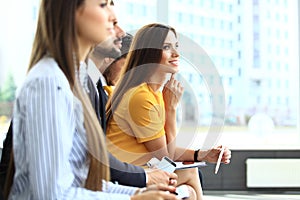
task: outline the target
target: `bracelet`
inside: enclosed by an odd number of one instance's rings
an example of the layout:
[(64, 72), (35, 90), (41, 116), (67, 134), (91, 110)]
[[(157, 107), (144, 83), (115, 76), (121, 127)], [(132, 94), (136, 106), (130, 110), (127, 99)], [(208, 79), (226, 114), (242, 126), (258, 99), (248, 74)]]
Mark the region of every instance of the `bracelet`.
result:
[(198, 160), (198, 156), (200, 149), (196, 150), (194, 152), (194, 162), (200, 162)]

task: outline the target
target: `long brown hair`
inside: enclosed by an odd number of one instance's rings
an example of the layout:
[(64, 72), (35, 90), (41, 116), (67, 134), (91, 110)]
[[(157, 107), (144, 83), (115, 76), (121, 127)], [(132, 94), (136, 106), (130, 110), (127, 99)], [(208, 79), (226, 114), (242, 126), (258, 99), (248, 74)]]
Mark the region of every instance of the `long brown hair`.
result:
[(156, 23), (152, 23), (144, 26), (135, 34), (126, 59), (121, 77), (117, 84), (115, 89), (111, 97), (108, 101), (106, 111), (108, 124), (113, 115), (115, 110), (118, 106), (123, 96), (128, 90), (141, 84), (147, 81), (155, 71), (158, 64), (161, 60), (162, 56), (162, 48), (165, 40), (169, 31), (174, 32), (175, 36), (177, 35), (175, 29), (169, 26), (161, 24)]
[[(78, 72), (79, 64), (79, 58), (76, 27), (75, 18), (76, 10), (84, 4), (84, 0), (42, 0), (40, 8), (36, 33), (34, 40), (28, 71), (41, 59), (46, 55), (53, 57), (58, 64), (59, 67), (67, 78), (74, 95), (81, 101), (84, 112), (84, 124), (87, 136), (90, 164), (88, 175), (85, 185), (85, 188), (96, 191), (102, 190), (102, 179), (106, 180), (110, 180), (108, 157), (102, 129), (101, 128), (87, 94), (84, 92), (80, 83), (76, 78), (75, 73), (75, 68)], [(13, 176), (7, 178), (5, 190), (8, 196), (11, 185)], [(11, 165), (9, 174), (13, 174), (13, 165)]]

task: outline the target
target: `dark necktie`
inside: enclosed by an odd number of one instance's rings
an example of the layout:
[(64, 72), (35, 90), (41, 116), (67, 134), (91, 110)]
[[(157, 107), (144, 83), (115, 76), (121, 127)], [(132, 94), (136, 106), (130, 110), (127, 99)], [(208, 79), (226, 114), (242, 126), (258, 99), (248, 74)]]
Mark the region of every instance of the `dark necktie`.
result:
[(104, 90), (103, 87), (101, 80), (100, 78), (97, 83), (97, 88), (99, 95), (99, 106), (101, 121), (101, 125), (103, 129), (104, 133), (106, 133), (106, 118), (105, 107), (108, 99), (107, 95)]

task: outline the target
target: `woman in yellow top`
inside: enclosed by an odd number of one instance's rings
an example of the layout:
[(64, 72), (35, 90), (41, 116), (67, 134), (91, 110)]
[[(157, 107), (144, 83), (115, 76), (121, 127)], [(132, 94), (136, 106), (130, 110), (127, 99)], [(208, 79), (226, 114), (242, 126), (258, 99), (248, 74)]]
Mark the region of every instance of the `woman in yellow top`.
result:
[[(198, 161), (202, 160), (216, 162), (221, 148), (216, 148), (211, 151), (197, 151), (176, 147), (176, 109), (183, 93), (183, 88), (179, 82), (174, 78), (174, 74), (178, 72), (178, 67), (179, 55), (177, 51), (178, 43), (176, 31), (171, 27), (160, 24), (149, 24), (140, 29), (136, 34), (134, 38), (125, 63), (123, 75), (119, 81), (107, 105), (107, 140), (109, 151), (121, 160), (138, 165), (145, 165), (152, 157), (156, 157), (160, 159), (165, 156), (177, 161)], [(185, 184), (189, 186), (190, 195), (191, 199), (203, 199), (202, 190), (199, 179), (197, 167), (192, 169), (182, 170), (176, 171), (178, 178), (178, 184)], [(222, 161), (229, 164), (230, 151), (226, 148)], [(165, 82), (168, 74), (172, 74), (170, 80), (163, 86)], [(162, 92), (159, 90), (163, 85)]]

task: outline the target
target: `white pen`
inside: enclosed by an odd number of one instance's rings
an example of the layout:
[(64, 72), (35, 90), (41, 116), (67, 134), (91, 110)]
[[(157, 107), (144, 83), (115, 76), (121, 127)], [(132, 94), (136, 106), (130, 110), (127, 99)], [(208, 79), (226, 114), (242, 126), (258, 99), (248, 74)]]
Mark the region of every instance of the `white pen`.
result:
[(226, 147), (222, 146), (221, 151), (220, 151), (218, 159), (216, 165), (215, 169), (215, 173), (216, 175), (218, 171), (221, 163), (222, 158), (225, 148)]

